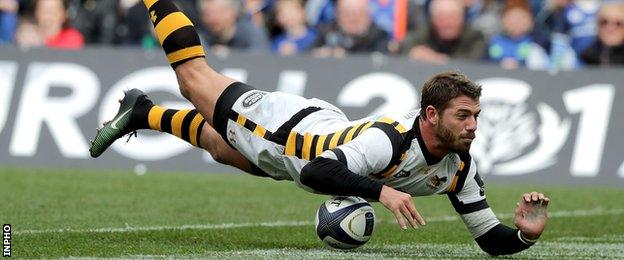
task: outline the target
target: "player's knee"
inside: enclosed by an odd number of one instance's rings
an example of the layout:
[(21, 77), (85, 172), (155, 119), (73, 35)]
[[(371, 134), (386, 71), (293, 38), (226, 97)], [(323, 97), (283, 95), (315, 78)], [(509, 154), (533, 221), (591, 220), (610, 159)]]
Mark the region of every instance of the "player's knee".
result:
[(195, 58), (177, 66), (175, 70), (178, 80), (180, 92), (188, 99), (193, 89), (199, 88), (203, 85), (205, 85), (207, 73), (210, 73), (210, 70), (205, 62), (202, 58)]

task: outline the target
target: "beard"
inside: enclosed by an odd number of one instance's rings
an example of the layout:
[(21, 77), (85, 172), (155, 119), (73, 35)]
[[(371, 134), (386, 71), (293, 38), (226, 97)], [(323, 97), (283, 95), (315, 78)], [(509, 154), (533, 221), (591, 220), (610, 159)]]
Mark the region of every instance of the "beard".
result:
[(475, 137), (475, 132), (468, 132), (457, 135), (453, 133), (453, 131), (442, 123), (439, 123), (436, 129), (436, 136), (440, 141), (443, 147), (454, 153), (467, 153), (469, 152), (472, 141)]

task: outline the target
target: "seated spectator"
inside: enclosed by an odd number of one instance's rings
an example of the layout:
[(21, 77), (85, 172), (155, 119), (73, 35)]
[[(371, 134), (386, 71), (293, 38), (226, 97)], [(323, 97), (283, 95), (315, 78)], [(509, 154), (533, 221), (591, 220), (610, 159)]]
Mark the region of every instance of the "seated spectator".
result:
[(315, 45), (320, 47), (314, 51), (315, 55), (323, 57), (332, 55), (337, 57), (341, 57), (348, 53), (380, 52), (384, 53), (388, 52), (389, 35), (374, 24), (372, 22), (368, 0), (338, 0), (336, 8), (337, 10), (337, 16), (336, 23), (321, 30), (322, 36), (317, 38)]
[[(69, 26), (69, 20), (67, 16), (66, 2), (62, 0), (36, 0), (33, 2), (34, 22), (35, 28), (30, 23), (28, 19), (24, 20), (23, 24), (18, 27), (18, 29), (29, 31), (35, 30), (36, 33), (27, 32), (23, 33), (19, 32), (20, 36), (17, 40), (17, 44), (22, 47), (34, 47), (43, 46), (51, 48), (66, 49), (80, 49), (84, 47), (84, 39), (81, 33), (77, 30)], [(25, 37), (31, 37), (35, 39), (25, 39)]]
[(0, 44), (11, 43), (14, 37), (17, 25), (19, 4), (17, 0), (0, 0)]
[(268, 50), (268, 40), (266, 34), (263, 29), (256, 26), (245, 17), (240, 17), (242, 7), (240, 0), (200, 0), (200, 14), (202, 22), (206, 32), (200, 35), (204, 37), (206, 44), (218, 52), (230, 48), (257, 51), (264, 51)]
[(119, 20), (119, 14), (117, 11), (119, 7), (119, 0), (87, 0), (85, 1), (70, 1), (70, 8), (77, 11), (73, 12), (71, 18), (73, 26), (82, 33), (87, 44), (114, 44), (118, 39), (117, 32), (117, 28)]
[(500, 22), (502, 10), (501, 2), (503, 3), (506, 1), (484, 0), (463, 0), (465, 7), (465, 21), (466, 25), (482, 33), (487, 38), (501, 31), (501, 26)]
[(603, 66), (616, 65), (624, 65), (624, 2), (612, 2), (603, 4), (598, 14), (598, 36), (595, 42), (580, 55), (581, 60), (587, 64), (592, 65), (599, 65)]
[(275, 7), (276, 15), (276, 19), (279, 26), (283, 30), (282, 34), (276, 36), (272, 44), (272, 50), (282, 55), (288, 55), (308, 51), (312, 46), (317, 36), (316, 32), (309, 28), (306, 23), (305, 14), (301, 0), (278, 0), (278, 1)]
[(461, 1), (451, 0), (432, 0), (429, 9), (431, 19), (431, 23), (428, 29), (420, 31), (406, 39), (403, 49), (404, 52), (408, 52), (410, 58), (423, 61), (440, 64), (445, 63), (451, 58), (456, 58), (478, 60), (484, 58), (486, 46), (486, 42), (482, 34), (465, 25), (464, 20), (464, 7)]
[[(503, 11), (502, 22), (504, 32), (496, 35), (491, 38), (488, 48), (488, 56), (490, 60), (498, 62), (503, 68), (514, 69), (525, 65), (528, 58), (535, 48), (540, 48), (540, 53), (546, 52), (535, 42), (538, 37), (532, 33), (533, 24), (533, 20), (530, 8), (525, 0), (507, 0), (505, 8)], [(544, 60), (549, 59), (546, 57), (542, 57)]]

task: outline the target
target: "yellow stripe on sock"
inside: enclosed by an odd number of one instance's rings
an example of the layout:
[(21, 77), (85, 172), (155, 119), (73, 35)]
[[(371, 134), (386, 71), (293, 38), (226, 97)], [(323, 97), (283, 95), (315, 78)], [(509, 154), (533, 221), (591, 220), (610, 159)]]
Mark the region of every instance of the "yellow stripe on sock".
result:
[(189, 47), (175, 51), (167, 55), (168, 60), (170, 64), (189, 58), (201, 56), (205, 56), (204, 50), (202, 46), (198, 45), (196, 46)]
[(199, 147), (197, 137), (197, 132), (200, 126), (203, 122), (204, 117), (199, 114), (197, 114), (192, 121), (190, 127), (190, 133), (189, 135), (190, 139), (190, 143), (194, 146)]
[(161, 120), (163, 115), (166, 110), (167, 109), (159, 106), (153, 106), (148, 113), (148, 121), (150, 128), (154, 130), (161, 131)]
[(181, 138), (182, 136), (182, 125), (184, 118), (190, 111), (191, 110), (183, 110), (176, 112), (172, 118), (171, 123), (172, 134), (176, 136)]
[(165, 39), (172, 33), (176, 30), (185, 26), (193, 25), (191, 21), (181, 12), (174, 12), (169, 14), (159, 22), (155, 28), (160, 44), (162, 45)]
[(153, 4), (154, 4), (159, 0), (143, 0), (144, 3), (147, 9), (149, 10)]

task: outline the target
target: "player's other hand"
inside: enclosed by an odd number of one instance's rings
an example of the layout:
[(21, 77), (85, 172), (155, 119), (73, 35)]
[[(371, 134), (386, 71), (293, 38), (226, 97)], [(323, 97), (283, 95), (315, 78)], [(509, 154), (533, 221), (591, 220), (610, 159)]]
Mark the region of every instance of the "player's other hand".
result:
[(548, 216), (547, 215), (547, 206), (550, 200), (550, 199), (541, 193), (534, 192), (524, 194), (515, 209), (515, 225), (521, 232), (524, 238), (531, 240), (535, 240), (539, 238), (545, 228)]
[(425, 225), (425, 221), (424, 220), (416, 209), (413, 203), (411, 195), (394, 189), (388, 186), (384, 185), (382, 189), (380, 194), (379, 201), (394, 214), (396, 219), (398, 223), (403, 229), (407, 229), (407, 224), (406, 226), (405, 219), (414, 228)]

